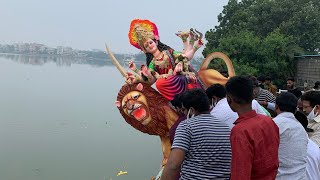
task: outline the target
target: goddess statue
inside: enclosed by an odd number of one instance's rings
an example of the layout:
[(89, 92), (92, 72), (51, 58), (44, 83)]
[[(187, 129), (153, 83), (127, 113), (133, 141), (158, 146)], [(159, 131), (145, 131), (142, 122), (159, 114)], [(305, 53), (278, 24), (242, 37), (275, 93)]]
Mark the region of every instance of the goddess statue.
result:
[(127, 73), (127, 83), (147, 82), (151, 84), (156, 83), (157, 90), (168, 100), (172, 100), (174, 95), (183, 92), (187, 89), (196, 88), (203, 88), (203, 85), (196, 72), (190, 65), (190, 61), (198, 49), (203, 45), (201, 33), (192, 29), (188, 32), (178, 32), (177, 34), (182, 40), (184, 45), (184, 49), (181, 53), (174, 50), (160, 41), (157, 26), (148, 20), (142, 20), (136, 19), (131, 22), (130, 29), (128, 34), (131, 45), (143, 51), (146, 56), (146, 66), (142, 65), (141, 70), (138, 70), (133, 62), (129, 62), (129, 68), (137, 74)]

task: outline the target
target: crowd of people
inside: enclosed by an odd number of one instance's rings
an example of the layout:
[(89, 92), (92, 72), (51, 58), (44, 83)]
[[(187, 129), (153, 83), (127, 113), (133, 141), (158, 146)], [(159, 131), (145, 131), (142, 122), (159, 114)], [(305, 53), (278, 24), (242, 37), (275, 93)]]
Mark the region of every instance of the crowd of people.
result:
[[(190, 66), (190, 61), (195, 53), (203, 44), (201, 33), (191, 28), (190, 31), (176, 33), (182, 40), (184, 48), (182, 52), (178, 52), (166, 45), (160, 42), (158, 30), (155, 24), (148, 20), (135, 19), (131, 22), (128, 36), (131, 44), (145, 53), (146, 57), (146, 65), (141, 66), (140, 71), (133, 62), (129, 62), (129, 67), (134, 73), (121, 71), (128, 84), (143, 82), (151, 85), (155, 83), (157, 89), (162, 96), (171, 101), (172, 107), (179, 113), (179, 118), (171, 128), (169, 134), (171, 142), (171, 151), (160, 180), (181, 179), (195, 180), (216, 179), (247, 180), (251, 179), (258, 180), (270, 180), (274, 179), (285, 180), (305, 179), (320, 180), (319, 168), (320, 164), (320, 82), (317, 82), (312, 90), (302, 93), (295, 85), (295, 81), (292, 77), (287, 79), (286, 91), (279, 94), (270, 77), (252, 77), (234, 76), (234, 70), (231, 62), (225, 61), (228, 68), (228, 73), (216, 73), (201, 75)], [(220, 79), (226, 85), (214, 84), (204, 90), (206, 80), (212, 82), (205, 78), (212, 77), (215, 83)], [(123, 68), (116, 64), (119, 70)]]
[(206, 89), (194, 88), (175, 95), (171, 103), (180, 116), (179, 120), (170, 128), (170, 137), (172, 144), (170, 156), (162, 174), (161, 180), (193, 179), (191, 180), (218, 179), (245, 180), (253, 179), (258, 180), (270, 180), (274, 179), (285, 180), (296, 180), (301, 179), (320, 180), (320, 98), (319, 81), (312, 90), (303, 93), (294, 86), (294, 79), (288, 78), (287, 82), (288, 92), (278, 93), (270, 78), (261, 79), (253, 77), (236, 76), (229, 79), (226, 85), (214, 84)]

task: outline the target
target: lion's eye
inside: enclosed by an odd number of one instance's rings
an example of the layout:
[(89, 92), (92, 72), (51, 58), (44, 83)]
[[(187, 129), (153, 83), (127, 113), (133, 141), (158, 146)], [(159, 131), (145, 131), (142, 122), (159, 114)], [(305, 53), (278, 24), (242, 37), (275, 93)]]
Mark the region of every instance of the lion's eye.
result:
[(126, 104), (121, 107), (124, 109), (126, 109), (127, 108)]
[(132, 98), (136, 100), (137, 99), (139, 98), (139, 94), (137, 94), (132, 97)]

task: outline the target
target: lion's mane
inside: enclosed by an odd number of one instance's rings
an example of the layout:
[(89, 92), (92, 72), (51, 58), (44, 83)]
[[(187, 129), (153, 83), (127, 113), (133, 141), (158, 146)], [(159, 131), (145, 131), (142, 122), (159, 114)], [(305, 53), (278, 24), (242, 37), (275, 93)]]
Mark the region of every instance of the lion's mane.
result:
[(118, 107), (119, 110), (126, 122), (136, 129), (144, 133), (151, 135), (168, 136), (169, 128), (168, 130), (167, 123), (165, 117), (165, 111), (164, 106), (168, 106), (168, 100), (167, 100), (158, 92), (149, 85), (144, 83), (142, 83), (143, 87), (142, 92), (137, 89), (136, 90), (137, 84), (137, 83), (133, 84), (127, 84), (123, 85), (119, 92), (117, 97), (117, 101), (122, 102), (123, 99), (129, 92), (134, 91), (138, 91), (142, 93), (146, 98), (148, 104), (149, 112), (152, 118), (152, 119), (147, 125), (143, 125), (133, 117), (127, 115), (124, 111), (122, 107), (123, 106)]

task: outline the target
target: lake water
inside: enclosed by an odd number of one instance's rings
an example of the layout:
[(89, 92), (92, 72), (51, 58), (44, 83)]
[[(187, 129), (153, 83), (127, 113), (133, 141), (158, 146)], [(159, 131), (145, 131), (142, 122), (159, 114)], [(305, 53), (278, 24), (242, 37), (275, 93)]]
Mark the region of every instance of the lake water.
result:
[[(106, 179), (121, 180), (147, 180), (158, 172), (162, 158), (161, 145), (158, 137), (144, 134), (134, 129), (124, 121), (114, 103), (118, 92), (124, 82), (120, 74), (110, 62), (104, 62), (92, 63), (88, 60), (73, 60), (57, 58), (50, 59), (43, 57), (13, 56), (2, 56), (0, 58), (0, 180), (102, 180)], [(116, 173), (121, 170), (129, 171), (127, 175), (117, 177)]]

